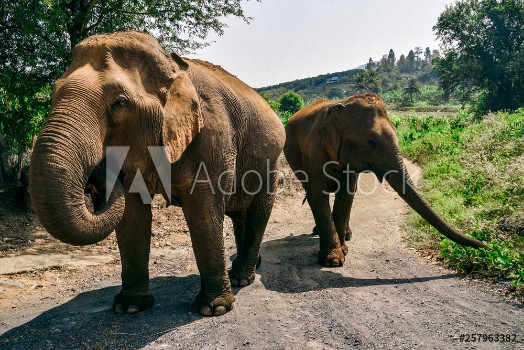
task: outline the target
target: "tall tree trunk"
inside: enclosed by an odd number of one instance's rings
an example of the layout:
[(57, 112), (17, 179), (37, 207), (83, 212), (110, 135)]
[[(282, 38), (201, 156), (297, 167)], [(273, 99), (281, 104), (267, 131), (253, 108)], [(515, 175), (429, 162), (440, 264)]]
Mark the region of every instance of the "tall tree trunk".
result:
[(13, 181), (12, 175), (9, 169), (7, 161), (7, 151), (2, 134), (0, 133), (0, 168), (3, 180), (6, 182), (9, 182)]

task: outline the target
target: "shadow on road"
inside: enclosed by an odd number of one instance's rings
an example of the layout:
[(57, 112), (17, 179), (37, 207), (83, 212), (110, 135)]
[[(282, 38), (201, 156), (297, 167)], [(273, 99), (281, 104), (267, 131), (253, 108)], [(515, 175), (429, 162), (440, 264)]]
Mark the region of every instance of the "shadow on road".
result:
[[(114, 296), (119, 292), (120, 286), (109, 287), (82, 293), (69, 301), (44, 312), (35, 318), (0, 335), (0, 349), (89, 349), (93, 348), (128, 349), (138, 349), (150, 344), (163, 335), (202, 318), (192, 308), (193, 300), (200, 287), (200, 277), (196, 275), (160, 277), (151, 280), (151, 289), (155, 299), (155, 307), (148, 311), (134, 315), (120, 315), (112, 313), (111, 304)], [(265, 242), (262, 247), (262, 265), (259, 271), (262, 282), (268, 290), (284, 293), (295, 293), (333, 288), (360, 287), (379, 285), (389, 285), (424, 282), (432, 280), (453, 278), (461, 275), (455, 274), (408, 278), (354, 278), (342, 276), (337, 270), (321, 269), (316, 260), (318, 240), (310, 235), (301, 235)]]
[(164, 334), (186, 324), (202, 318), (192, 308), (193, 300), (200, 287), (200, 278), (197, 274), (183, 277), (163, 277), (152, 279), (151, 283), (152, 291), (155, 297), (155, 307), (149, 311), (133, 315), (120, 315), (112, 313), (111, 306), (113, 298), (120, 290), (119, 286), (105, 288), (82, 293), (66, 303), (46, 311), (32, 320), (18, 327), (12, 329), (0, 336), (0, 349), (104, 349), (108, 348), (121, 349), (139, 349), (149, 344)]
[(269, 290), (286, 293), (297, 293), (315, 291), (330, 288), (362, 287), (380, 285), (393, 285), (424, 282), (429, 281), (456, 278), (462, 276), (457, 273), (419, 277), (401, 278), (356, 278), (343, 276), (339, 272), (339, 268), (323, 268), (317, 263), (318, 239), (308, 234), (297, 236), (289, 236), (281, 239), (268, 241), (263, 243), (261, 252), (262, 260), (262, 265), (259, 271), (262, 283)]

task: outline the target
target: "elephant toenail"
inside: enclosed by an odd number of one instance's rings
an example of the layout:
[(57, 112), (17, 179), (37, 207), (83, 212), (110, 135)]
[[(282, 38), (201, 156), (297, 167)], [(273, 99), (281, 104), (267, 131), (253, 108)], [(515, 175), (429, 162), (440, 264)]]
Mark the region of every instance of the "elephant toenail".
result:
[(239, 285), (243, 287), (249, 285), (249, 281), (248, 280), (242, 279), (241, 281), (240, 279)]
[(122, 314), (124, 313), (123, 306), (120, 304), (116, 304), (113, 309), (116, 313)]
[(217, 306), (215, 309), (214, 315), (217, 316), (219, 316), (224, 314), (228, 311), (227, 310), (224, 306)]
[(338, 259), (333, 259), (331, 264), (333, 265), (331, 266), (339, 266), (339, 264), (340, 264)]
[(200, 308), (200, 314), (206, 316), (211, 316), (213, 315), (211, 307), (207, 306), (204, 306)]
[(238, 286), (239, 284), (238, 280), (234, 278), (230, 278), (230, 282), (232, 286)]
[(127, 313), (130, 314), (138, 313), (140, 310), (138, 306), (134, 305), (130, 305), (127, 309)]

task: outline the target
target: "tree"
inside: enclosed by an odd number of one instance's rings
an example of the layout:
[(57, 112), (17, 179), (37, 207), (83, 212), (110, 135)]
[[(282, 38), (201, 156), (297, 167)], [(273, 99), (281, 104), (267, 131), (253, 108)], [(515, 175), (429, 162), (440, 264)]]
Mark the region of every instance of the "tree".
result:
[(393, 50), (394, 49), (390, 49), (388, 56), (389, 67), (392, 69), (396, 68), (395, 67), (396, 59), (395, 54)]
[(402, 54), (397, 62), (397, 68), (398, 68), (400, 72), (405, 72), (408, 64), (407, 60), (404, 54)]
[(212, 31), (222, 34), (225, 27), (224, 16), (236, 16), (248, 21), (241, 7), (241, 0), (63, 0), (31, 0), (5, 1), (0, 2), (0, 97), (2, 98), (0, 128), (5, 138), (6, 145), (13, 153), (30, 146), (32, 137), (44, 120), (50, 105), (50, 85), (65, 69), (70, 61), (72, 48), (81, 40), (93, 34), (132, 29), (146, 31), (154, 35), (167, 50), (176, 50), (182, 53), (207, 45), (204, 38)]
[(413, 102), (413, 95), (419, 95), (421, 94), (420, 85), (418, 82), (416, 78), (410, 78), (404, 88), (404, 92), (408, 95), (410, 103), (411, 102)]
[(424, 56), (425, 58), (426, 63), (430, 63), (432, 58), (432, 54), (430, 48), (428, 47), (426, 47)]
[(416, 65), (417, 70), (419, 67), (420, 69), (421, 63), (421, 56), (423, 52), (422, 48), (420, 47), (415, 47), (414, 49), (414, 53)]
[(381, 89), (381, 83), (382, 79), (381, 75), (379, 71), (375, 69), (367, 70), (361, 72), (356, 75), (355, 80), (355, 88), (359, 93), (368, 92), (378, 93)]
[(280, 107), (279, 107), (281, 112), (288, 112), (292, 114), (296, 113), (298, 111), (302, 108), (304, 107), (304, 102), (301, 96), (296, 93), (292, 91), (289, 91), (289, 92), (281, 96), (278, 102)]
[(378, 64), (378, 68), (382, 70), (389, 71), (389, 62), (388, 57), (387, 55), (383, 55), (383, 56), (379, 62)]
[(442, 43), (443, 56), (435, 61), (442, 88), (446, 93), (455, 95), (464, 103), (474, 103), (477, 113), (504, 109), (513, 110), (524, 106), (524, 25), (524, 2), (520, 0), (462, 0), (447, 8), (440, 16), (434, 29)]
[(376, 66), (376, 64), (371, 57), (370, 57), (366, 66), (367, 71), (368, 70), (371, 70), (375, 68)]
[(407, 56), (407, 64), (406, 66), (408, 71), (414, 71), (416, 68), (416, 58), (415, 54), (413, 50), (410, 50)]
[(341, 99), (345, 97), (344, 92), (342, 89), (338, 88), (333, 88), (328, 91), (327, 96), (330, 99)]

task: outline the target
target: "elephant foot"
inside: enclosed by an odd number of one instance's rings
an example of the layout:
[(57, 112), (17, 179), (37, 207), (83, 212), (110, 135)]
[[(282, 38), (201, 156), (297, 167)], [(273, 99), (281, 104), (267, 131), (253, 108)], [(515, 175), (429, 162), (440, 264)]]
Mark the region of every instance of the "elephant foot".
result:
[(253, 282), (255, 278), (255, 274), (254, 272), (251, 274), (242, 276), (242, 275), (231, 270), (229, 273), (230, 282), (232, 287), (244, 287), (249, 285)]
[(344, 254), (341, 248), (335, 249), (321, 249), (318, 255), (318, 260), (320, 265), (327, 267), (342, 267), (344, 263), (345, 259)]
[(231, 286), (236, 287), (243, 287), (251, 284), (255, 280), (256, 270), (261, 264), (261, 256), (259, 255), (257, 259), (256, 265), (255, 269), (251, 268), (250, 269), (246, 263), (240, 263), (236, 258), (233, 263), (233, 268), (229, 271), (229, 275)]
[(348, 252), (348, 246), (345, 244), (344, 243), (341, 247), (341, 250), (344, 256), (346, 256)]
[(195, 299), (194, 305), (195, 311), (199, 313), (204, 316), (219, 316), (231, 311), (234, 307), (235, 298), (231, 290), (220, 293), (216, 295), (209, 293), (207, 293), (202, 289)]
[(352, 237), (352, 230), (348, 227), (347, 226), (345, 233), (345, 241), (350, 241), (350, 240)]
[(144, 311), (151, 308), (154, 304), (154, 299), (151, 293), (140, 293), (128, 291), (123, 289), (115, 296), (112, 308), (115, 313), (124, 314), (132, 314)]

